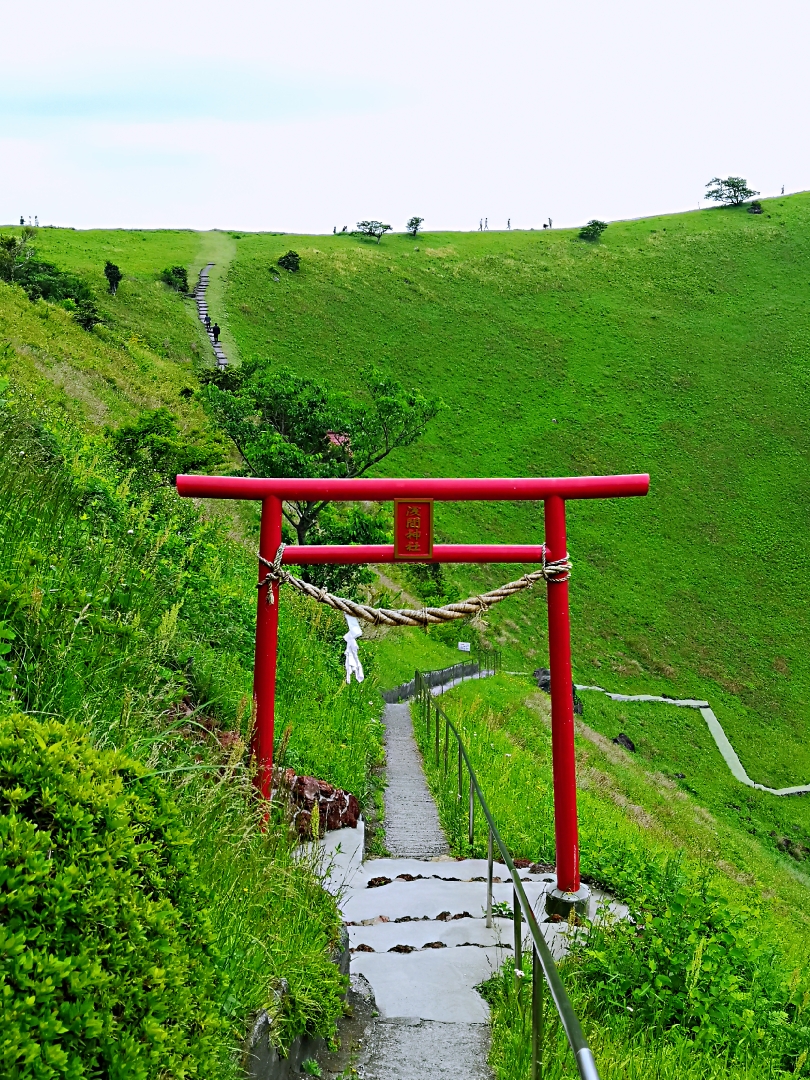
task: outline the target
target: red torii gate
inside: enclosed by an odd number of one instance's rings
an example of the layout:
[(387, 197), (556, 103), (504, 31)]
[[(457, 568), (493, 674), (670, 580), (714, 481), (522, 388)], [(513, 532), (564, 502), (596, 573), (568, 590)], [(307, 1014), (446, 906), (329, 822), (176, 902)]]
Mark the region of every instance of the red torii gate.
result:
[[(282, 541), (282, 505), (285, 500), (342, 501), (442, 500), (447, 501), (544, 500), (545, 541), (543, 545), (435, 545), (422, 561), (453, 563), (530, 563), (562, 561), (567, 555), (565, 500), (641, 496), (649, 492), (648, 474), (556, 478), (378, 479), (260, 478), (178, 475), (177, 492), (185, 497), (262, 500), (259, 555), (271, 565)], [(576, 893), (580, 889), (568, 580), (556, 579), (547, 582), (557, 889), (565, 893)], [(266, 583), (266, 570), (260, 562), (254, 676), (255, 731), (253, 747), (258, 767), (258, 788), (267, 799), (271, 791), (278, 622), (278, 582)], [(333, 546), (286, 546), (281, 560), (284, 565), (387, 563), (395, 561), (394, 545), (337, 545)]]

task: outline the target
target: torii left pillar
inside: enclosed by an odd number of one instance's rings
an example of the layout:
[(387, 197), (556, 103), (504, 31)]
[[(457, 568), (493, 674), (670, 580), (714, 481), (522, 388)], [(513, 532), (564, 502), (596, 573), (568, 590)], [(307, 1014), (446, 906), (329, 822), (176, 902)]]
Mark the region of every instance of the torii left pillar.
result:
[[(279, 582), (267, 582), (267, 567), (260, 562), (257, 607), (253, 703), (253, 753), (257, 766), (257, 786), (263, 797), (269, 798), (272, 790), (272, 770), (279, 610)], [(271, 564), (282, 540), (282, 500), (272, 495), (262, 499), (262, 510), (259, 549), (261, 557)]]

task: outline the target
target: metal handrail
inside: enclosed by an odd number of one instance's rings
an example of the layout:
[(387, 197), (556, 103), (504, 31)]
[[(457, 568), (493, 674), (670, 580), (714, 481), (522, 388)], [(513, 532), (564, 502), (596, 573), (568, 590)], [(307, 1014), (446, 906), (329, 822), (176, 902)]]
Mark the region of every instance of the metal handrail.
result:
[(486, 918), (488, 928), (492, 926), (493, 844), (497, 846), (512, 878), (515, 955), (515, 971), (522, 971), (522, 944), (521, 911), (527, 924), (532, 941), (532, 1080), (540, 1080), (542, 1069), (542, 1040), (544, 1009), (542, 980), (537, 976), (541, 970), (576, 1062), (581, 1080), (599, 1080), (599, 1074), (592, 1053), (526, 894), (510, 853), (499, 833), (458, 730), (453, 722), (434, 700), (430, 686), (417, 670), (414, 679), (417, 700), (425, 711), (429, 740), (431, 735), (431, 708), (435, 714), (435, 753), (437, 767), (440, 760), (440, 742), (439, 717), (445, 722), (444, 766), (447, 773), (449, 730), (455, 735), (458, 747), (458, 798), (463, 798), (462, 762), (466, 765), (469, 779), (468, 842), (473, 845), (475, 801), (476, 794), (488, 824), (488, 861)]

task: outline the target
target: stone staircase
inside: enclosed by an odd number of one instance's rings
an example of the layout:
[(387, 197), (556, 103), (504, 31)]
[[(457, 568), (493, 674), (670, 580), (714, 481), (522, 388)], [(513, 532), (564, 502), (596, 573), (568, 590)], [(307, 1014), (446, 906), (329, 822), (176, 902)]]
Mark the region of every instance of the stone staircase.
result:
[[(209, 283), (209, 272), (215, 263), (209, 263), (200, 270), (198, 281), (193, 294), (197, 306), (198, 316), (201, 322), (205, 325), (205, 317), (209, 314), (206, 294)], [(217, 366), (220, 370), (224, 370), (228, 364), (228, 360), (221, 343), (214, 341), (213, 333), (209, 329), (208, 336), (215, 354)]]
[[(385, 796), (386, 844), (393, 857), (364, 860), (362, 821), (356, 830), (345, 829), (328, 833), (322, 842), (326, 887), (337, 895), (350, 938), (353, 993), (368, 996), (374, 1017), (365, 1032), (355, 1065), (362, 1080), (447, 1080), (461, 1076), (477, 1080), (492, 1080), (487, 1060), (490, 1040), (488, 1006), (474, 987), (489, 978), (513, 951), (513, 921), (507, 917), (493, 917), (491, 927), (485, 926), (487, 860), (452, 858), (440, 825), (437, 810), (424, 776), (407, 704), (388, 704), (385, 713), (388, 787)], [(545, 891), (554, 887), (554, 876), (538, 865), (521, 872), (521, 880), (556, 960), (566, 952), (568, 927), (562, 923), (545, 923)], [(512, 885), (505, 865), (494, 863), (493, 904), (512, 906)], [(597, 905), (607, 905), (619, 916), (623, 911), (594, 889), (589, 914), (595, 916)]]

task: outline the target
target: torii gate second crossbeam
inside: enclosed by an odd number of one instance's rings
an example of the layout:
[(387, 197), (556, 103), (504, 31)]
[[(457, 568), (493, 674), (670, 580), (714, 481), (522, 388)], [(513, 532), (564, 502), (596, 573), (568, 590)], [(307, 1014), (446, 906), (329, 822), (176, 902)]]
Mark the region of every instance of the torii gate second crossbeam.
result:
[[(178, 475), (177, 492), (185, 497), (262, 500), (259, 553), (265, 564), (273, 562), (282, 541), (282, 507), (284, 501), (496, 501), (544, 501), (544, 545), (434, 545), (428, 554), (395, 554), (394, 546), (384, 545), (313, 547), (287, 545), (282, 554), (283, 565), (358, 563), (381, 564), (400, 558), (428, 562), (519, 563), (555, 562), (567, 557), (565, 504), (567, 500), (644, 496), (649, 490), (649, 476), (645, 474), (559, 478), (466, 478), (381, 479), (254, 478)], [(557, 890), (574, 895), (580, 890), (568, 580), (561, 577), (547, 583)], [(255, 731), (253, 748), (258, 766), (258, 786), (264, 798), (271, 796), (275, 690), (278, 631), (278, 582), (268, 582), (266, 571), (260, 562), (254, 678)]]

